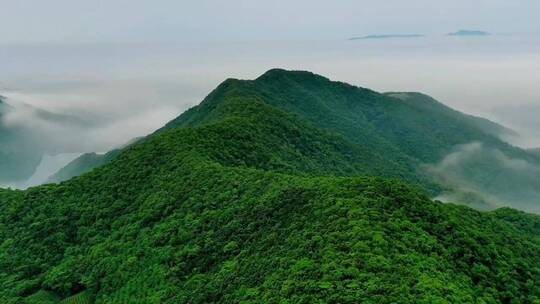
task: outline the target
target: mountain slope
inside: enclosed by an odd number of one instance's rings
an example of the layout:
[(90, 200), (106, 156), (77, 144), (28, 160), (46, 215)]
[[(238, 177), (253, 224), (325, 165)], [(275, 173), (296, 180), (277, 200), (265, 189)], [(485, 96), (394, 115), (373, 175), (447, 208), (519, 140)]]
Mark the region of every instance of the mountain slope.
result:
[[(199, 126), (211, 123), (225, 118), (231, 115), (236, 115), (239, 107), (230, 107), (229, 104), (239, 101), (248, 101), (259, 105), (287, 111), (288, 109), (282, 107), (278, 107), (270, 102), (257, 90), (251, 89), (251, 82), (229, 79), (224, 82), (210, 94), (200, 105), (189, 110), (156, 132), (157, 135), (165, 130), (176, 128), (182, 128)], [(390, 146), (383, 138), (376, 136), (365, 136), (366, 142), (360, 144), (346, 137), (332, 129), (328, 128), (322, 132), (333, 133), (334, 136), (342, 137), (341, 141), (346, 141), (348, 146), (347, 150), (356, 152), (351, 153), (362, 157), (362, 165), (365, 167), (377, 168), (377, 170), (370, 169), (374, 175), (401, 178), (413, 182), (423, 180), (425, 185), (433, 188), (433, 183), (428, 183), (424, 177), (418, 175), (417, 168), (418, 162)], [(301, 120), (302, 124), (313, 129), (319, 127), (303, 117), (293, 112), (292, 114), (297, 120)]]
[[(323, 130), (317, 129), (299, 120), (294, 116), (255, 100), (247, 98), (238, 98), (234, 95), (222, 99), (213, 112), (214, 117), (211, 124), (213, 132), (208, 135), (213, 141), (204, 144), (202, 153), (209, 151), (216, 151), (215, 157), (233, 162), (238, 165), (260, 168), (284, 173), (330, 175), (372, 175), (397, 178), (413, 182), (420, 183), (421, 179), (400, 164), (391, 162), (361, 146), (353, 144), (340, 135)], [(121, 150), (115, 150), (104, 155), (90, 155), (89, 159), (85, 161), (85, 155), (75, 161), (65, 169), (73, 168), (75, 172), (82, 166), (90, 164), (100, 165), (112, 160)], [(234, 139), (240, 146), (229, 147), (226, 142)]]
[(456, 121), (465, 128), (475, 128), (479, 129), (486, 134), (494, 136), (498, 138), (512, 136), (518, 136), (517, 132), (484, 118), (474, 116), (462, 113), (451, 108), (441, 103), (429, 96), (421, 93), (413, 92), (388, 92), (384, 95), (399, 99), (411, 107), (424, 111), (430, 115), (437, 117), (443, 116)]
[[(211, 119), (192, 127), (165, 129), (126, 148), (108, 164), (58, 185), (46, 185), (23, 191), (0, 190), (0, 300), (4, 303), (23, 303), (36, 298), (49, 300), (81, 298), (94, 299), (96, 303), (477, 303), (536, 303), (540, 298), (540, 239), (538, 233), (539, 217), (506, 210), (485, 214), (465, 207), (430, 201), (423, 191), (393, 180), (365, 177), (337, 177), (333, 175), (353, 175), (388, 168), (393, 175), (398, 167), (382, 167), (373, 154), (365, 154), (343, 136), (316, 128), (283, 111), (254, 99), (231, 95), (213, 109)], [(362, 157), (373, 159), (372, 168)]]
[(191, 109), (167, 125), (165, 129), (169, 128), (200, 125), (213, 119), (213, 110), (225, 96), (250, 97), (288, 112), (297, 114), (299, 118), (309, 122), (317, 127), (327, 129), (341, 134), (353, 142), (383, 154), (389, 160), (408, 163), (412, 166), (422, 163), (431, 163), (439, 161), (457, 145), (478, 141), (500, 149), (506, 153), (528, 159), (538, 160), (538, 158), (508, 144), (498, 138), (498, 132), (512, 132), (497, 124), (453, 110), (424, 95), (408, 93), (397, 93), (384, 94), (338, 82), (331, 81), (324, 77), (308, 72), (275, 69), (269, 71), (254, 81), (229, 80), (223, 83), (198, 106)]
[[(540, 190), (536, 185), (540, 185), (540, 176), (536, 173), (540, 167), (540, 156), (510, 145), (499, 138), (514, 134), (511, 130), (485, 119), (461, 113), (446, 106), (428, 96), (417, 93), (379, 93), (338, 82), (308, 72), (276, 70), (269, 71), (254, 81), (229, 80), (220, 86), (201, 103), (168, 124), (164, 129), (200, 125), (212, 120), (214, 109), (226, 95), (250, 97), (295, 114), (301, 119), (317, 127), (339, 133), (355, 144), (363, 146), (390, 161), (397, 163), (424, 178), (424, 174), (431, 176), (431, 180), (447, 188), (440, 197), (453, 201), (458, 201), (483, 209), (491, 209), (502, 206), (513, 206), (527, 211), (540, 212)], [(494, 157), (483, 160), (466, 151), (456, 151), (468, 146), (480, 144), (483, 152)], [(521, 164), (526, 164), (533, 171), (524, 176)], [(449, 168), (446, 164), (454, 158), (453, 167)]]

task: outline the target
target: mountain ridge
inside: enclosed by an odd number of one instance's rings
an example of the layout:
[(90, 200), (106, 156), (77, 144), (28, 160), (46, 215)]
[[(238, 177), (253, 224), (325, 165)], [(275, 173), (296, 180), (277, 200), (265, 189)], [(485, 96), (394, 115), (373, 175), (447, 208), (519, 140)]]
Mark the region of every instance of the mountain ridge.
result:
[[(198, 105), (191, 108), (156, 131), (153, 135), (175, 128), (191, 128), (213, 123), (230, 115), (221, 105), (232, 100), (248, 100), (270, 106), (293, 115), (298, 119), (311, 126), (344, 136), (352, 144), (358, 146), (368, 155), (373, 153), (382, 156), (389, 164), (401, 167), (400, 172), (410, 172), (405, 180), (422, 184), (434, 193), (459, 191), (460, 186), (443, 176), (432, 176), (433, 170), (425, 170), (426, 167), (437, 166), (458, 147), (477, 142), (483, 143), (484, 148), (499, 151), (507, 156), (540, 165), (540, 156), (510, 145), (499, 138), (512, 133), (509, 129), (485, 119), (465, 114), (448, 107), (429, 96), (419, 93), (382, 93), (337, 81), (332, 81), (326, 77), (305, 71), (289, 71), (281, 69), (272, 69), (253, 80), (227, 79), (219, 85)], [(479, 174), (470, 174), (463, 179), (472, 184), (475, 195), (486, 196), (479, 201), (494, 201), (488, 193), (494, 191), (500, 196), (495, 205), (500, 206), (514, 202), (505, 203), (511, 197), (501, 192), (508, 185), (501, 185), (502, 180)], [(531, 204), (531, 198), (527, 195), (527, 201), (518, 203), (521, 209)], [(477, 167), (476, 172), (484, 172), (486, 164), (480, 162)], [(488, 209), (493, 208), (493, 202), (485, 204), (480, 208)], [(519, 180), (519, 172), (508, 171), (507, 174), (517, 175), (514, 179)], [(459, 200), (468, 197), (458, 194)], [(537, 191), (532, 188), (533, 197)], [(464, 171), (457, 171), (458, 176)]]

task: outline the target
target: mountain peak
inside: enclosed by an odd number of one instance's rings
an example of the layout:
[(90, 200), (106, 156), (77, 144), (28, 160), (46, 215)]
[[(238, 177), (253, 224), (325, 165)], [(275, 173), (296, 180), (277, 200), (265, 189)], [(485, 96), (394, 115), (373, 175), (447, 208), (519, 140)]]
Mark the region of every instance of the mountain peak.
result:
[(309, 71), (299, 70), (288, 70), (280, 68), (274, 68), (269, 70), (257, 78), (255, 81), (274, 80), (285, 78), (301, 79), (305, 79), (314, 78), (328, 81), (329, 79), (320, 75), (314, 73)]

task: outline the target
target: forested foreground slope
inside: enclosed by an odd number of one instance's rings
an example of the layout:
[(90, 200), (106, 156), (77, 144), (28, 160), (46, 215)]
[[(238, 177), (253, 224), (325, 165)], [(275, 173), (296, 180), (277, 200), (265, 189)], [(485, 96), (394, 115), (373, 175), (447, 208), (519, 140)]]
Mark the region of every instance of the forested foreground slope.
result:
[(406, 164), (385, 159), (384, 155), (353, 143), (344, 136), (306, 124), (295, 115), (287, 113), (257, 99), (230, 94), (226, 101), (215, 105), (208, 119), (191, 127), (167, 128), (127, 148), (105, 165), (61, 184), (41, 186), (24, 191), (0, 190), (0, 303), (71, 303), (78, 302), (97, 303), (538, 303), (540, 296), (540, 218), (510, 209), (484, 213), (461, 206), (431, 201), (422, 188), (406, 185), (397, 180), (372, 177), (346, 177), (358, 175), (384, 175), (424, 184), (422, 180), (405, 169)]

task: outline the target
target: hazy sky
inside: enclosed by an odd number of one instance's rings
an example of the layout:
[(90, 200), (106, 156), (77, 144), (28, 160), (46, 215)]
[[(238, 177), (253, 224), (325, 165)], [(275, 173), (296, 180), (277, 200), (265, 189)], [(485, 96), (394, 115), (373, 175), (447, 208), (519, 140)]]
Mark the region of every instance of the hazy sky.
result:
[(263, 0), (190, 0), (46, 0), (0, 0), (0, 37), (2, 43), (19, 42), (82, 42), (216, 41), (270, 40), (293, 39), (337, 39), (351, 36), (380, 33), (422, 33), (433, 34), (444, 33), (462, 28), (481, 29), (499, 33), (538, 33), (540, 29), (540, 0), (454, 0), (450, 1), (416, 0)]

